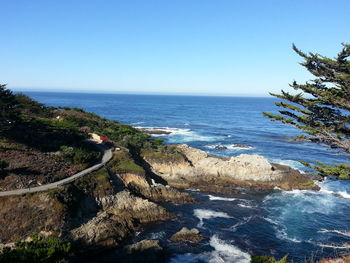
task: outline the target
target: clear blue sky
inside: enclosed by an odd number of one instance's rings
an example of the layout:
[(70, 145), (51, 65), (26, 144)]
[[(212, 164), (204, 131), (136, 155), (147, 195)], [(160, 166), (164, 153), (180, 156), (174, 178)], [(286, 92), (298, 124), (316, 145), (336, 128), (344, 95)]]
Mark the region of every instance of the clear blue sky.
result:
[(288, 89), (288, 84), (295, 79), (302, 81), (311, 77), (298, 63), (302, 60), (290, 49), (293, 42), (303, 51), (313, 51), (332, 57), (341, 50), (340, 42), (350, 42), (350, 0), (342, 0), (178, 0), (72, 1), (0, 0), (1, 21), (0, 26), (0, 83), (7, 83), (9, 88), (24, 90), (62, 90), (99, 92), (180, 93), (200, 94), (267, 95), (268, 91), (276, 92), (282, 89)]

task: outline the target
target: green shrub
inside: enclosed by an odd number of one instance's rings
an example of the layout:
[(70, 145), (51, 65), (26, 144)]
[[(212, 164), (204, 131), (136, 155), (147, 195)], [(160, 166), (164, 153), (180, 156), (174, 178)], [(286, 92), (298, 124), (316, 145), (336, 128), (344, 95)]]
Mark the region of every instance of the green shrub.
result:
[(116, 151), (114, 154), (112, 161), (108, 162), (108, 166), (113, 172), (120, 173), (130, 173), (143, 174), (144, 170), (141, 166), (137, 165), (131, 157), (128, 152), (122, 151)]
[(5, 161), (0, 159), (0, 170), (3, 170), (8, 167), (8, 163)]
[(17, 104), (17, 108), (25, 114), (32, 114), (43, 117), (50, 117), (52, 116), (50, 107), (45, 107), (44, 104), (38, 102), (32, 99), (26, 95), (21, 93), (15, 95), (15, 100)]
[(16, 242), (14, 248), (3, 248), (0, 252), (0, 263), (27, 263), (31, 262), (46, 263), (64, 263), (69, 262), (68, 259), (69, 253), (71, 250), (71, 244), (67, 242), (61, 242), (58, 238), (52, 237), (44, 238), (37, 234), (32, 237), (32, 241), (26, 242)]
[(87, 147), (77, 147), (67, 146), (65, 145), (60, 147), (61, 152), (62, 150), (62, 155), (63, 159), (68, 161), (74, 164), (82, 164), (91, 165), (96, 162), (100, 154), (97, 152), (90, 149), (87, 149)]
[(286, 255), (280, 260), (279, 261), (272, 257), (267, 256), (263, 256), (253, 255), (251, 258), (251, 263), (286, 263), (287, 261), (287, 256), (289, 255)]
[(0, 176), (6, 173), (5, 172), (4, 170), (10, 165), (5, 161), (0, 159)]
[(152, 148), (142, 149), (141, 154), (143, 157), (156, 162), (161, 163), (170, 163), (168, 162), (175, 163), (184, 162), (184, 157), (175, 146), (169, 146), (161, 145), (156, 148), (156, 149)]
[(320, 162), (316, 161), (314, 161), (317, 165), (313, 165), (307, 162), (304, 162), (300, 161), (300, 163), (301, 163), (309, 168), (314, 170), (318, 172), (321, 176), (325, 177), (326, 176), (334, 176), (340, 179), (344, 179), (345, 180), (350, 179), (350, 165), (346, 163), (334, 164), (333, 166), (324, 164)]

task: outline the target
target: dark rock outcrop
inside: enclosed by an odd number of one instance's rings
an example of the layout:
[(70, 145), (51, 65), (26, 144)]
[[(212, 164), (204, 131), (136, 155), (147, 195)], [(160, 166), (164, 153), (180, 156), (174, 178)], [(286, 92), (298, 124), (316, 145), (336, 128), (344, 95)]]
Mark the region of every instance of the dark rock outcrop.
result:
[(151, 179), (147, 179), (145, 175), (136, 174), (132, 173), (122, 173), (118, 175), (122, 180), (127, 188), (134, 193), (141, 196), (153, 201), (157, 202), (166, 201), (170, 202), (181, 203), (194, 202), (195, 200), (191, 195), (185, 192), (180, 191), (172, 187), (163, 185), (159, 183), (155, 183), (155, 181)]
[(221, 145), (217, 145), (214, 147), (214, 149), (223, 150), (229, 149), (225, 146)]
[(163, 249), (160, 245), (158, 240), (143, 240), (134, 244), (126, 246), (124, 249), (124, 254), (125, 254), (124, 258), (121, 262), (129, 263), (133, 262), (144, 263), (152, 263), (163, 262), (165, 257), (165, 254)]
[(197, 243), (204, 239), (204, 237), (200, 234), (199, 230), (195, 228), (191, 229), (189, 229), (185, 227), (184, 226), (181, 230), (170, 237), (170, 240), (174, 242), (179, 242), (188, 241)]
[(167, 131), (163, 129), (159, 129), (145, 128), (139, 128), (138, 130), (142, 132), (143, 133), (149, 134), (152, 135), (168, 135), (172, 133), (169, 131)]

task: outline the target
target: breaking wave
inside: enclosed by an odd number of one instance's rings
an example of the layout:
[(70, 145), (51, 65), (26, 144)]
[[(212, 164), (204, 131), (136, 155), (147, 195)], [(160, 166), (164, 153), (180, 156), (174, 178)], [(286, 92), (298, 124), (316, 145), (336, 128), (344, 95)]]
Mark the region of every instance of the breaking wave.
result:
[[(348, 200), (350, 197), (349, 190), (349, 184), (336, 180), (327, 180), (322, 183), (317, 184), (321, 187), (320, 191), (302, 190), (284, 191), (271, 194), (265, 197), (263, 201), (263, 207), (267, 212), (268, 216), (263, 218), (270, 223), (275, 232), (276, 238), (295, 243), (305, 242), (320, 246), (332, 240), (330, 235), (327, 236), (321, 233), (329, 232), (336, 233), (346, 233), (342, 230), (326, 230), (334, 228), (334, 218), (340, 219), (344, 217), (344, 211), (350, 209), (350, 205)], [(339, 246), (343, 246), (340, 244), (334, 244), (334, 247)], [(317, 214), (317, 220), (314, 218)], [(305, 222), (302, 224), (299, 222)]]
[(221, 218), (233, 218), (227, 214), (228, 213), (213, 211), (215, 210), (201, 209), (195, 209), (194, 212), (194, 214), (200, 221), (197, 226), (200, 227), (202, 227), (204, 223), (203, 220), (204, 219), (208, 219), (220, 217)]
[(247, 263), (251, 262), (251, 256), (237, 247), (231, 244), (220, 239), (219, 239), (217, 235), (213, 235), (210, 239), (209, 243), (215, 250), (211, 253), (209, 261), (211, 263), (228, 262)]
[(181, 128), (159, 127), (143, 127), (139, 126), (141, 127), (136, 127), (134, 128), (142, 129), (146, 129), (169, 133), (167, 134), (152, 134), (153, 136), (158, 137), (166, 138), (168, 143), (186, 143), (196, 141), (202, 141), (206, 142), (215, 141), (221, 138), (220, 136), (212, 136), (202, 135), (199, 133), (187, 128)]
[(199, 254), (195, 254), (189, 253), (181, 255), (177, 255), (170, 259), (170, 263), (195, 263), (199, 262), (214, 263), (229, 263), (233, 262), (238, 263), (247, 263), (251, 262), (251, 256), (236, 246), (226, 241), (219, 239), (217, 235), (213, 235), (210, 239), (209, 244), (214, 250), (210, 252), (206, 252)]
[(248, 146), (240, 144), (214, 144), (212, 145), (207, 145), (203, 147), (210, 149), (215, 149), (219, 147), (223, 147), (223, 150), (250, 150), (255, 148), (251, 146)]
[(229, 198), (216, 196), (210, 195), (208, 195), (209, 199), (209, 200), (216, 201), (234, 201), (238, 199), (235, 198)]

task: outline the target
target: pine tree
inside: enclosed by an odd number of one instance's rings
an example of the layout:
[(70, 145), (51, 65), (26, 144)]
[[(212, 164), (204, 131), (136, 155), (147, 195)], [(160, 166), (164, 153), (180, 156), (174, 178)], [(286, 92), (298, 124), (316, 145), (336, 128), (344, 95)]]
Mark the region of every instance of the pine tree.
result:
[(15, 95), (8, 89), (7, 90), (6, 85), (4, 85), (0, 84), (0, 133), (9, 129), (17, 119), (18, 114), (15, 107), (16, 105)]
[[(290, 86), (300, 92), (294, 95), (288, 92), (282, 90), (280, 94), (270, 94), (284, 101), (274, 103), (281, 108), (278, 115), (264, 112), (264, 115), (270, 118), (274, 121), (278, 121), (296, 127), (305, 133), (297, 138), (303, 139), (318, 143), (322, 143), (348, 154), (350, 154), (350, 62), (348, 59), (350, 55), (350, 44), (343, 44), (343, 50), (333, 59), (329, 58), (316, 53), (305, 53), (293, 46), (294, 51), (305, 60), (300, 64), (316, 77), (301, 85), (295, 81)], [(319, 172), (321, 176), (333, 175), (345, 179), (349, 179), (350, 175), (350, 166), (344, 163), (332, 166), (326, 165), (318, 162), (314, 165), (304, 162), (303, 164)]]

